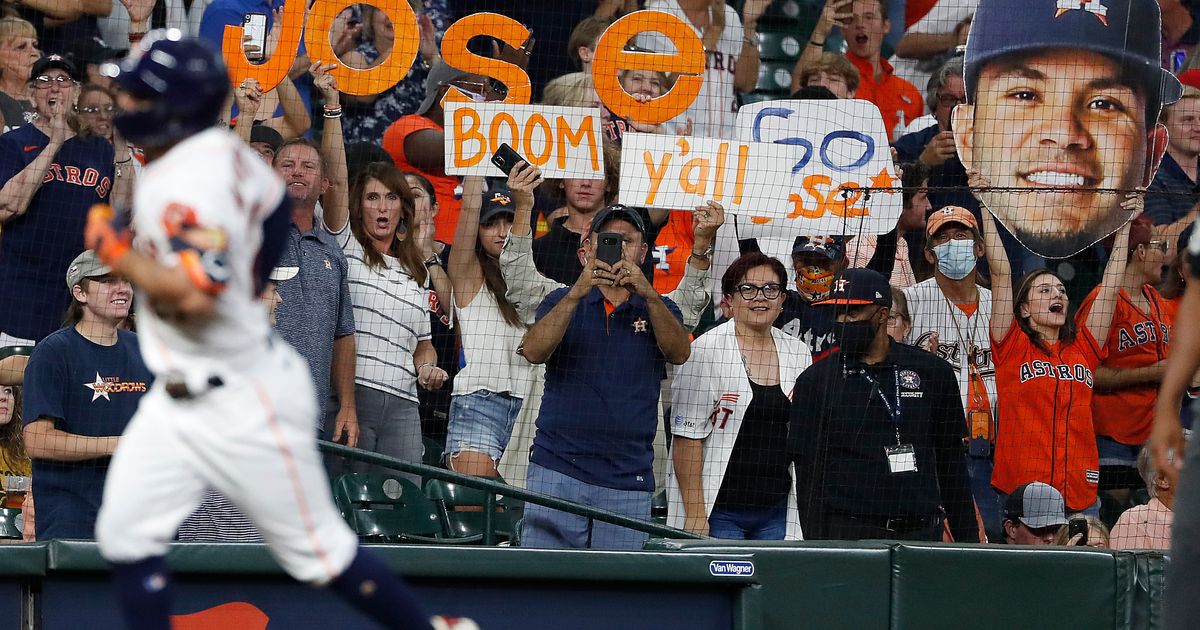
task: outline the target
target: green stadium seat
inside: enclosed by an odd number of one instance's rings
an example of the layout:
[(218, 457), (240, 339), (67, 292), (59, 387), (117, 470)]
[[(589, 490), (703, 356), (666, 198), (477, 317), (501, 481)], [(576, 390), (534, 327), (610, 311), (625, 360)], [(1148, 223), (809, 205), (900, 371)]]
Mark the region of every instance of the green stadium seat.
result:
[(33, 350), (33, 346), (25, 346), (20, 345), (16, 346), (10, 346), (0, 347), (0, 360), (8, 358), (12, 356), (30, 356)]
[(22, 540), (22, 532), (18, 518), (21, 513), (21, 509), (4, 508), (0, 508), (0, 539), (18, 540)]
[(759, 53), (762, 60), (767, 61), (788, 61), (794, 63), (800, 57), (807, 42), (798, 38), (793, 31), (760, 31)]
[[(445, 536), (462, 543), (482, 543), (484, 539), (484, 508), (486, 501), (486, 491), (450, 482), (430, 478), (425, 485), (425, 495), (439, 506)], [(519, 521), (523, 512), (522, 503), (497, 495), (496, 507), (492, 514), (493, 529), (496, 542), (514, 542), (519, 532)], [(455, 509), (461, 507), (481, 508), (469, 511)]]
[(789, 94), (785, 92), (755, 92), (753, 93), (745, 93), (739, 95), (740, 105), (743, 106), (761, 102), (788, 98)]
[(374, 474), (352, 473), (339, 477), (334, 484), (334, 501), (351, 527), (361, 538), (381, 542), (402, 542), (435, 543), (451, 542), (442, 537), (442, 526), (436, 504), (428, 499), (414, 483), (398, 476)]
[(794, 63), (790, 62), (770, 61), (764, 61), (760, 64), (758, 81), (755, 88), (755, 92), (782, 93), (790, 93), (791, 75)]
[(652, 497), (651, 510), (651, 519), (655, 522), (662, 525), (666, 525), (668, 514), (668, 503), (665, 489), (661, 490)]
[(422, 439), (424, 450), (422, 462), (427, 465), (444, 468), (442, 457), (444, 450), (444, 443), (429, 437), (424, 437)]

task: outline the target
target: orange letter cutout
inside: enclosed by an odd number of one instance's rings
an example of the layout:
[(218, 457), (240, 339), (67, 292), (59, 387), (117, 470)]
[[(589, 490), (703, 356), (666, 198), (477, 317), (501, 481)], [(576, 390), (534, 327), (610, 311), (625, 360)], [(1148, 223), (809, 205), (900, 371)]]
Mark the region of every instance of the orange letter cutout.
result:
[[(659, 124), (676, 117), (688, 109), (702, 88), (705, 65), (705, 55), (702, 43), (692, 27), (676, 17), (659, 11), (643, 11), (628, 14), (615, 22), (605, 30), (597, 44), (593, 64), (593, 77), (597, 91), (603, 103), (615, 114), (642, 124)], [(659, 97), (644, 103), (639, 102), (621, 87), (617, 73), (622, 69), (670, 72), (680, 74), (671, 90)], [(677, 53), (653, 53), (624, 51), (624, 47), (631, 38), (644, 31), (655, 31), (667, 36), (675, 46)]]
[(241, 26), (225, 25), (222, 43), (222, 54), (227, 65), (231, 82), (235, 87), (247, 78), (254, 78), (259, 82), (264, 92), (276, 87), (288, 73), (296, 57), (305, 18), (305, 4), (300, 2), (285, 3), (279, 41), (270, 59), (261, 65), (254, 65), (246, 58), (243, 48), (243, 30)]
[[(458, 20), (447, 29), (442, 42), (442, 55), (446, 64), (464, 71), (477, 73), (494, 78), (506, 86), (508, 93), (503, 102), (511, 104), (529, 104), (532, 93), (530, 80), (527, 73), (519, 67), (504, 61), (480, 56), (467, 50), (467, 44), (474, 36), (487, 35), (497, 38), (514, 48), (522, 47), (529, 36), (529, 30), (513, 19), (495, 13), (477, 13)], [(471, 99), (455, 90), (449, 90), (442, 102), (471, 102)]]
[(388, 16), (394, 27), (393, 48), (380, 65), (367, 69), (355, 69), (342, 65), (331, 48), (330, 29), (337, 14), (355, 3), (344, 0), (338, 1), (323, 0), (315, 4), (307, 25), (305, 39), (310, 60), (339, 65), (330, 72), (336, 78), (339, 91), (349, 94), (360, 96), (379, 94), (389, 89), (405, 77), (412, 66), (418, 52), (420, 37), (415, 14), (406, 0), (372, 0), (371, 4)]

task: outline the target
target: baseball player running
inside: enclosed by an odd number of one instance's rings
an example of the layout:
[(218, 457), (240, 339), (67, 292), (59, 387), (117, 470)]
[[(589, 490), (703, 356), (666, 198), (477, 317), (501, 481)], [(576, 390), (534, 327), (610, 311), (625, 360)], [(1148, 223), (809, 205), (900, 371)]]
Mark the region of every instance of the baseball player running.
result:
[[(106, 483), (96, 533), (102, 555), (113, 564), (120, 602), (128, 626), (135, 629), (169, 629), (170, 604), (164, 554), (180, 523), (197, 506), (206, 488), (218, 489), (242, 509), (262, 532), (274, 557), (296, 579), (335, 590), (365, 614), (389, 628), (431, 628), (431, 623), (407, 588), (377, 559), (362, 549), (334, 506), (312, 432), (317, 407), (311, 378), (299, 354), (274, 336), (258, 299), (283, 245), (291, 208), (282, 182), (249, 147), (227, 130), (214, 128), (231, 83), (221, 57), (206, 45), (173, 29), (150, 32), (121, 64), (103, 67), (121, 89), (115, 125), (125, 137), (143, 147), (149, 163), (135, 195), (131, 227), (114, 221), (111, 208), (97, 206), (90, 212), (84, 240), (108, 265), (134, 283), (140, 302), (139, 324), (145, 362), (157, 378), (119, 442)], [(472, 621), (434, 617), (436, 628), (478, 628)]]

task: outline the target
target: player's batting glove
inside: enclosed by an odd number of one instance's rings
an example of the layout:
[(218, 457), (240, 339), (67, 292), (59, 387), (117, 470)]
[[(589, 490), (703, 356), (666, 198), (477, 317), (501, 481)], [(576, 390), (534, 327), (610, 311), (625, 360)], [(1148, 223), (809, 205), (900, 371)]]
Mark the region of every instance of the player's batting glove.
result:
[(111, 206), (104, 204), (94, 204), (89, 211), (84, 238), (86, 247), (93, 250), (104, 263), (110, 266), (116, 266), (120, 260), (131, 249), (132, 235), (129, 225), (128, 215), (118, 215)]

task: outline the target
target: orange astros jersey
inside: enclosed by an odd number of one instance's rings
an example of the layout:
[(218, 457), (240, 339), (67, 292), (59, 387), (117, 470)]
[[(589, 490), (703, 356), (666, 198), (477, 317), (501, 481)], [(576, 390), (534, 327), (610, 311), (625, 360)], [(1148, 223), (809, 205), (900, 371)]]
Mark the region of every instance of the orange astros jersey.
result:
[[(1150, 301), (1149, 312), (1144, 312), (1135, 305), (1124, 290), (1120, 292), (1109, 335), (1104, 347), (1105, 356), (1100, 366), (1114, 368), (1133, 368), (1150, 366), (1167, 357), (1169, 346), (1169, 330), (1173, 323), (1176, 305), (1162, 297), (1151, 285), (1145, 285), (1143, 295)], [(1144, 443), (1149, 437), (1157, 391), (1156, 383), (1109, 392), (1095, 392), (1092, 407), (1096, 434), (1109, 437), (1123, 444), (1136, 446)], [(1091, 291), (1080, 307), (1080, 312), (1086, 313), (1090, 308), (1099, 289)]]
[(1089, 508), (1096, 501), (1099, 467), (1091, 408), (1094, 372), (1101, 359), (1100, 349), (1091, 334), (1081, 323), (1074, 342), (1049, 344), (1049, 355), (1038, 349), (1014, 322), (1002, 339), (992, 341), (998, 394), (999, 422), (992, 486), (1008, 494), (1024, 483), (1039, 481), (1052, 485), (1063, 493), (1067, 505), (1073, 512)]

